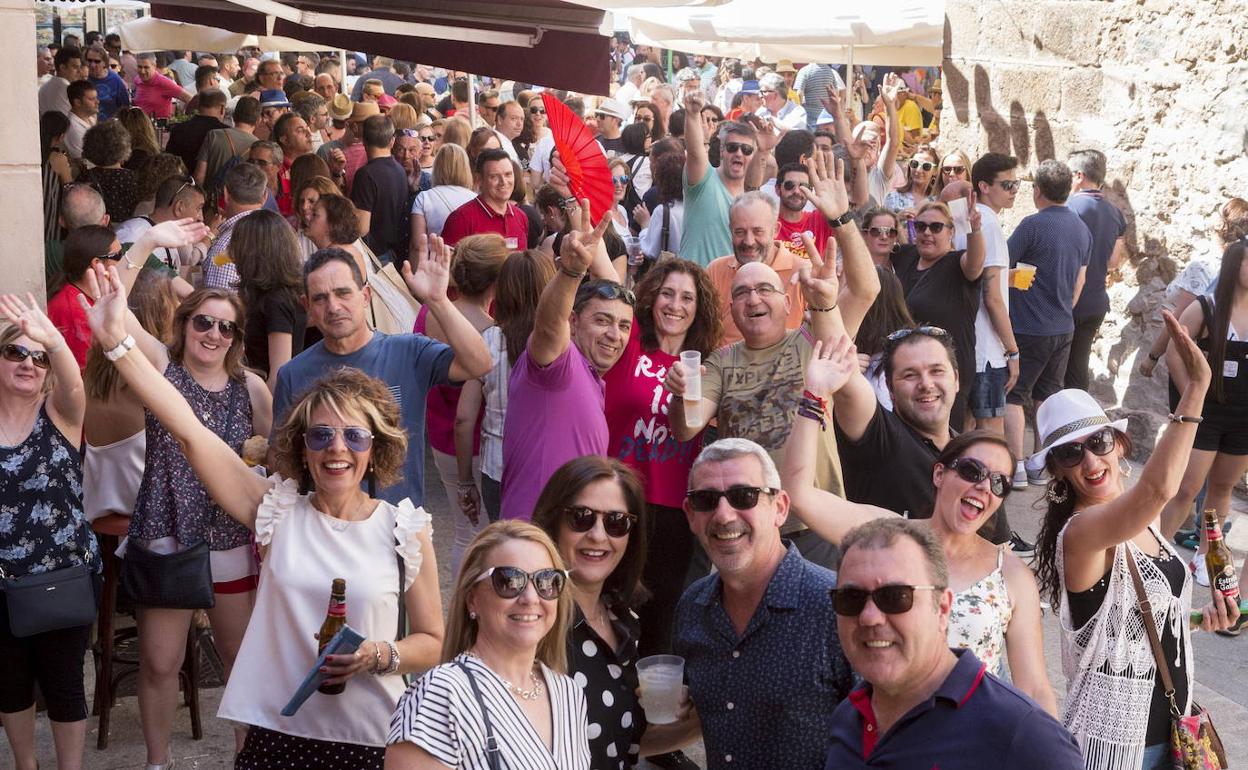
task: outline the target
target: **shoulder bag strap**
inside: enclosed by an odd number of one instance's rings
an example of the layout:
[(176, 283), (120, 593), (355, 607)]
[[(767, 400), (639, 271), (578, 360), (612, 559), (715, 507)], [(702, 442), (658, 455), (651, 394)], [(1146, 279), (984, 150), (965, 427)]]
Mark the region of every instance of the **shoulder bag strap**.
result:
[(467, 677), (472, 691), (481, 711), (485, 729), (486, 745), (486, 755), (490, 770), (501, 770), (501, 761), (500, 750), (487, 707), (481, 693), (475, 677), (470, 668), (460, 661), (456, 661), (454, 665), (460, 668)]
[(670, 214), (672, 202), (663, 203), (663, 223), (661, 233), (661, 241), (660, 252), (668, 251), (670, 226)]
[(1214, 316), (1213, 307), (1209, 297), (1205, 295), (1201, 295), (1197, 297), (1202, 313), (1202, 324), (1203, 330), (1207, 332), (1211, 338), (1214, 333)]
[(1123, 544), (1126, 551), (1126, 557), (1137, 597), (1137, 605), (1143, 616), (1142, 620), (1155, 661), (1157, 670), (1161, 678), (1166, 697), (1169, 701), (1172, 715), (1182, 716), (1175, 700), (1175, 689), (1167, 661), (1161, 646), (1158, 630), (1153, 618), (1153, 610), (1129, 542)]

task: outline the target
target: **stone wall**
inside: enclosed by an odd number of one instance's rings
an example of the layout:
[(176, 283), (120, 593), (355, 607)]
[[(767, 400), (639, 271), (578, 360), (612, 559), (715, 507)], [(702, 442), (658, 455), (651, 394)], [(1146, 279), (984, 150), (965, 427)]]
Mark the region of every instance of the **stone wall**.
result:
[(44, 284), (42, 193), (36, 78), (34, 0), (0, 0), (0, 73), (0, 103), (6, 106), (5, 120), (0, 121), (0, 268), (0, 293), (14, 293), (24, 298), (29, 291), (42, 300), (45, 293)]
[[(1211, 227), (1227, 197), (1248, 197), (1248, 35), (1244, 0), (1028, 0), (947, 0), (944, 71), (945, 108), (941, 120), (941, 151), (961, 147), (972, 157), (990, 150), (1019, 156), (1025, 174), (1043, 160), (1084, 148), (1099, 149), (1108, 155), (1107, 195), (1126, 215), (1128, 254), (1121, 281), (1110, 289), (1112, 308), (1093, 350), (1093, 392), (1109, 410), (1129, 416), (1139, 455), (1149, 452), (1166, 414), (1164, 362), (1149, 380), (1136, 371), (1161, 323), (1157, 309), (1165, 286), (1194, 255), (1220, 254)], [(1004, 216), (1007, 230), (1034, 209), (1025, 184), (1014, 209)]]

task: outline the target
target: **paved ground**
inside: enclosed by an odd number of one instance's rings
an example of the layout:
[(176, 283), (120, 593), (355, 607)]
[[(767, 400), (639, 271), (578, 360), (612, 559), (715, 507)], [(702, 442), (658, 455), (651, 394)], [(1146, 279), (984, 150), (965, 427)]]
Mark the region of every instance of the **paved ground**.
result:
[[(1248, 761), (1248, 634), (1236, 639), (1198, 634), (1194, 635), (1197, 670), (1196, 700), (1213, 713), (1231, 760)], [(180, 707), (175, 721), (173, 751), (179, 770), (213, 770), (232, 767), (233, 737), (228, 725), (214, 717), (222, 690), (218, 689), (201, 692), (201, 710), (204, 717), (205, 737), (199, 741), (191, 740), (188, 710)], [(96, 750), (96, 718), (89, 718), (85, 764), (87, 770), (143, 770), (145, 759), (136, 699), (122, 698), (113, 712), (110, 748), (103, 752)], [(427, 506), (435, 518), (435, 538), (444, 595), (450, 583), (449, 559), (452, 525), (442, 486), (433, 483)], [(1010, 523), (1027, 538), (1033, 540), (1040, 524), (1040, 510), (1034, 506), (1040, 497), (1041, 488), (1035, 487), (1011, 496)], [(1057, 621), (1051, 613), (1045, 616), (1045, 644), (1050, 678), (1060, 700), (1065, 690), (1060, 664), (1060, 646)], [(54, 752), (46, 718), (41, 713), (38, 725), (39, 760), (44, 768), (55, 768)], [(1242, 516), (1227, 538), (1241, 566), (1248, 547), (1248, 520)], [(11, 766), (11, 756), (0, 736), (0, 768)], [(86, 667), (88, 700), (94, 683), (89, 659)], [(1248, 505), (1241, 499), (1235, 501), (1238, 513), (1248, 512)], [(703, 756), (699, 745), (688, 753), (699, 762)], [(427, 463), (431, 479), (437, 477), (431, 461)]]

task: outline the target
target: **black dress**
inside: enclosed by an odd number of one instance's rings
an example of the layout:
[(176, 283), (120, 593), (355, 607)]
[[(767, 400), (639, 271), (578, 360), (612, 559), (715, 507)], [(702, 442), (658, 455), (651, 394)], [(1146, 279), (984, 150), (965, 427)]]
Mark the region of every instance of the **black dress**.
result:
[(94, 167), (83, 172), (78, 181), (90, 185), (100, 193), (105, 203), (106, 210), (112, 222), (119, 223), (132, 218), (134, 210), (139, 200), (139, 175), (128, 168), (116, 168)]

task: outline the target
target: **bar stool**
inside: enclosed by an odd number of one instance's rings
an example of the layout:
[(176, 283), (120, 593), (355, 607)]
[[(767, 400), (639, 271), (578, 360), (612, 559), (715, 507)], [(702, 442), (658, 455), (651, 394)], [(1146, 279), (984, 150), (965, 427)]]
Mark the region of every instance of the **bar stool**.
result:
[[(116, 701), (117, 693), (122, 682), (138, 673), (137, 627), (115, 629), (114, 622), (119, 582), (119, 564), (115, 554), (121, 538), (129, 532), (130, 516), (112, 512), (91, 522), (98, 539), (103, 562), (104, 581), (97, 623), (96, 640), (92, 647), (95, 670), (94, 712), (98, 717), (98, 731), (97, 748), (102, 750), (108, 747), (110, 724), (110, 711)], [(178, 680), (184, 695), (184, 703), (190, 710), (193, 739), (200, 740), (203, 736), (198, 694), (200, 652), (196, 627), (193, 621), (187, 635), (185, 658)]]

